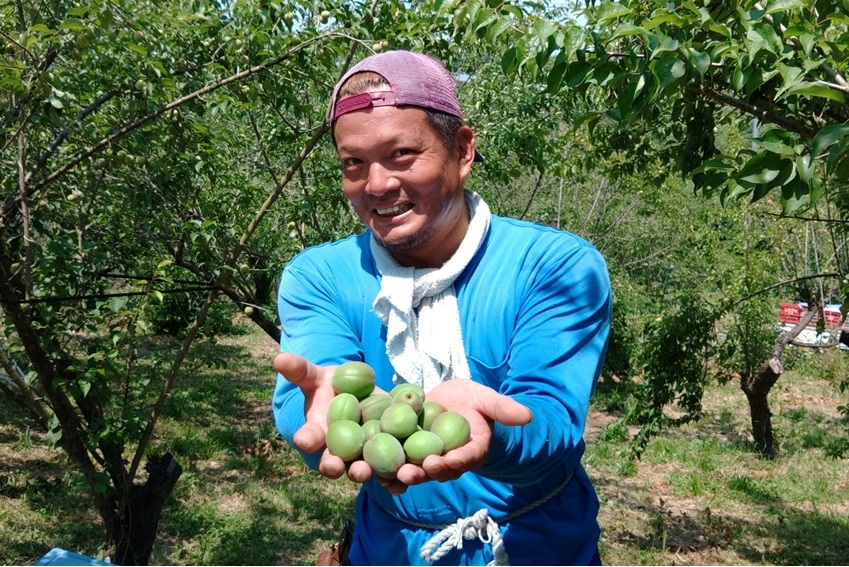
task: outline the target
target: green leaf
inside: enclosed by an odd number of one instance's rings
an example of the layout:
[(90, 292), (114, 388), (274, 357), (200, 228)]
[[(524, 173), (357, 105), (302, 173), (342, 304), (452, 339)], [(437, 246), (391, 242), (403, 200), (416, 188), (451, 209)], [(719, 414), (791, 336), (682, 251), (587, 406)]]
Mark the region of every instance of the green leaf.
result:
[(774, 29), (769, 23), (761, 22), (754, 25), (747, 34), (747, 39), (751, 42), (752, 46), (750, 54), (751, 59), (754, 60), (756, 54), (759, 50), (764, 49), (775, 55), (780, 55), (783, 51), (783, 42)]
[(841, 181), (846, 181), (849, 177), (849, 138), (843, 140), (832, 146), (829, 152), (827, 160), (827, 165), (829, 172)]
[(690, 51), (690, 63), (699, 73), (703, 78), (711, 66), (711, 59), (709, 55), (703, 52), (697, 51)]
[(783, 13), (790, 10), (803, 8), (806, 5), (800, 0), (774, 0), (768, 4), (763, 14)]
[(681, 28), (685, 26), (686, 23), (684, 19), (674, 12), (669, 12), (667, 11), (653, 17), (643, 23), (643, 28), (649, 31), (663, 24), (669, 24), (675, 27)]
[(809, 33), (805, 33), (800, 35), (798, 39), (802, 46), (804, 54), (808, 57), (811, 57), (812, 50), (816, 43), (816, 37)]
[(143, 47), (137, 44), (133, 43), (129, 44), (129, 49), (135, 52), (143, 57), (147, 57), (148, 53)]
[(518, 66), (517, 49), (514, 45), (503, 53), (501, 60), (501, 66), (502, 72), (506, 75), (512, 75), (516, 70)]
[(578, 61), (574, 61), (569, 65), (566, 82), (567, 86), (574, 88), (584, 83), (587, 76), (592, 70), (592, 66), (590, 63)]
[(814, 165), (814, 162), (809, 155), (801, 156), (802, 155), (796, 157), (796, 168), (800, 178), (805, 183), (809, 183), (815, 173), (816, 169)]
[(61, 23), (59, 26), (59, 31), (77, 31), (87, 29), (84, 23), (78, 19), (74, 18), (69, 18)]
[(777, 178), (782, 168), (781, 160), (776, 154), (770, 153), (761, 153), (754, 156), (748, 161), (734, 178), (741, 182), (754, 185), (768, 183)]
[(677, 39), (672, 38), (668, 36), (660, 36), (660, 41), (653, 49), (650, 58), (654, 59), (660, 53), (672, 51), (677, 51), (679, 47), (679, 43)]
[(825, 84), (806, 82), (802, 82), (786, 90), (784, 94), (786, 96), (793, 95), (814, 96), (828, 99), (841, 103), (845, 102), (845, 97), (843, 93), (833, 89)]
[(40, 23), (32, 26), (29, 30), (30, 32), (43, 34), (47, 35), (55, 33), (55, 31), (44, 24)]
[(800, 67), (789, 66), (779, 63), (778, 69), (783, 81), (782, 87), (777, 91), (776, 96), (778, 98), (782, 97), (786, 91), (802, 82), (804, 75), (803, 71)]
[(832, 145), (849, 135), (849, 124), (834, 124), (822, 128), (817, 133), (814, 138), (812, 153), (814, 159), (818, 159), (819, 155)]
[(752, 74), (752, 68), (743, 68), (738, 66), (734, 68), (732, 76), (732, 82), (733, 88), (737, 91), (742, 91)]
[(609, 38), (611, 40), (623, 37), (637, 35), (645, 38), (649, 35), (644, 28), (629, 22), (625, 22), (619, 26)]
[(558, 60), (556, 60), (547, 79), (547, 87), (544, 92), (553, 93), (559, 91), (564, 76), (569, 67), (568, 63), (565, 61), (560, 61), (560, 56), (558, 56)]
[(684, 76), (686, 72), (686, 68), (683, 62), (675, 58), (670, 57), (651, 62), (651, 68), (653, 73), (657, 79), (660, 87), (662, 89)]
[(553, 34), (557, 31), (557, 26), (550, 21), (542, 18), (539, 18), (534, 21), (533, 26), (534, 32), (539, 39), (543, 43)]
[(810, 202), (810, 196), (807, 188), (797, 176), (796, 178), (782, 187), (782, 214), (791, 214), (803, 207), (807, 206)]
[(488, 27), (486, 34), (487, 40), (492, 41), (498, 37), (514, 23), (514, 18), (503, 16), (496, 20), (493, 24)]
[(632, 11), (627, 7), (618, 3), (605, 0), (599, 7), (597, 13), (597, 22), (600, 26), (604, 26), (617, 18), (630, 15)]

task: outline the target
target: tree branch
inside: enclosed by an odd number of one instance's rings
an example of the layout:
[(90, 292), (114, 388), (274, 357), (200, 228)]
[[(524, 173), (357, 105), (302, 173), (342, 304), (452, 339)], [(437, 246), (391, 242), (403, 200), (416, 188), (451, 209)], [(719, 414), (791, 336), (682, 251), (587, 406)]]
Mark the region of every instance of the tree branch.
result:
[(729, 96), (719, 92), (710, 87), (700, 83), (690, 83), (686, 87), (697, 95), (703, 96), (727, 106), (730, 106), (767, 122), (773, 123), (787, 130), (798, 134), (806, 138), (811, 139), (815, 136), (815, 131), (804, 125), (741, 100)]
[(742, 298), (735, 301), (730, 304), (730, 307), (733, 307), (757, 296), (780, 287), (797, 283), (808, 280), (829, 278), (830, 277), (842, 277), (843, 274), (837, 273), (821, 273), (817, 274), (797, 277), (789, 280), (785, 280), (769, 286)]
[[(33, 185), (28, 185), (24, 192), (16, 197), (15, 202), (28, 198), (35, 192), (47, 187), (86, 159), (125, 136), (157, 118), (167, 112), (213, 91), (254, 74), (263, 72), (285, 60), (312, 43), (333, 37), (345, 36), (334, 31), (329, 33), (310, 38), (290, 49), (285, 53), (266, 62), (250, 68), (215, 82), (160, 107), (156, 110), (144, 116), (126, 124), (113, 133), (88, 148), (59, 168), (41, 179)], [(0, 231), (6, 226), (14, 214), (15, 209), (14, 202), (7, 202), (0, 211)]]

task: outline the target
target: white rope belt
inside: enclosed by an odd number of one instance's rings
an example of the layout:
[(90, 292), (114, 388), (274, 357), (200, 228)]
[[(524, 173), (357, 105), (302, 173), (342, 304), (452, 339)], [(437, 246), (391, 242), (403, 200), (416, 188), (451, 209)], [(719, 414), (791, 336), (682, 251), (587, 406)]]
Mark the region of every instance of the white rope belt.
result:
[(456, 523), (444, 529), (433, 537), (421, 548), (420, 555), (425, 561), (432, 562), (441, 558), (453, 548), (462, 549), (464, 540), (478, 539), (483, 543), (492, 545), (493, 561), (488, 565), (503, 566), (509, 565), (509, 558), (505, 550), (498, 524), (490, 517), (487, 509), (483, 508), (470, 517), (458, 519)]
[(487, 564), (493, 566), (509, 566), (509, 558), (502, 539), (498, 522), (503, 523), (514, 519), (543, 504), (558, 494), (566, 487), (574, 476), (570, 474), (563, 482), (550, 492), (541, 498), (501, 518), (497, 521), (491, 517), (487, 509), (483, 508), (470, 517), (458, 519), (454, 524), (443, 524), (437, 525), (422, 523), (400, 518), (384, 509), (384, 511), (400, 521), (418, 527), (431, 530), (441, 530), (428, 541), (420, 550), (420, 555), (425, 561), (432, 562), (441, 558), (454, 548), (462, 549), (463, 541), (477, 539), (485, 544), (490, 544), (493, 555), (493, 561)]

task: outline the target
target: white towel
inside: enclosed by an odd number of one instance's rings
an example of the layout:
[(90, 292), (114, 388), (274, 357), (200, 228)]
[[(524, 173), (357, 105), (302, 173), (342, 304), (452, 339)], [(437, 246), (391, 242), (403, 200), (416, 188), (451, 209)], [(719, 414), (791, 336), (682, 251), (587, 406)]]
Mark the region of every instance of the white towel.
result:
[(465, 353), (457, 301), (453, 283), (477, 252), (489, 229), (490, 209), (481, 197), (474, 192), (466, 191), (465, 196), (470, 212), (470, 225), (458, 251), (440, 268), (418, 269), (399, 265), (386, 249), (379, 245), (372, 235), (370, 245), (381, 279), (381, 288), (373, 304), (376, 313), (387, 328), (386, 352), (395, 370), (394, 382), (398, 384), (404, 381), (419, 385), (427, 391), (440, 383), (454, 378), (469, 379), (471, 375)]

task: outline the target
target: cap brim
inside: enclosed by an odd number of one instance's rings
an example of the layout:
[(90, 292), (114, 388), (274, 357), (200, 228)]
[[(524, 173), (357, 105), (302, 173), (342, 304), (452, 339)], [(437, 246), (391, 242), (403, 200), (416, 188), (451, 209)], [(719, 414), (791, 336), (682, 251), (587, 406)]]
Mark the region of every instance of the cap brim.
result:
[(477, 149), (475, 151), (474, 162), (482, 163), (486, 161), (484, 158)]

